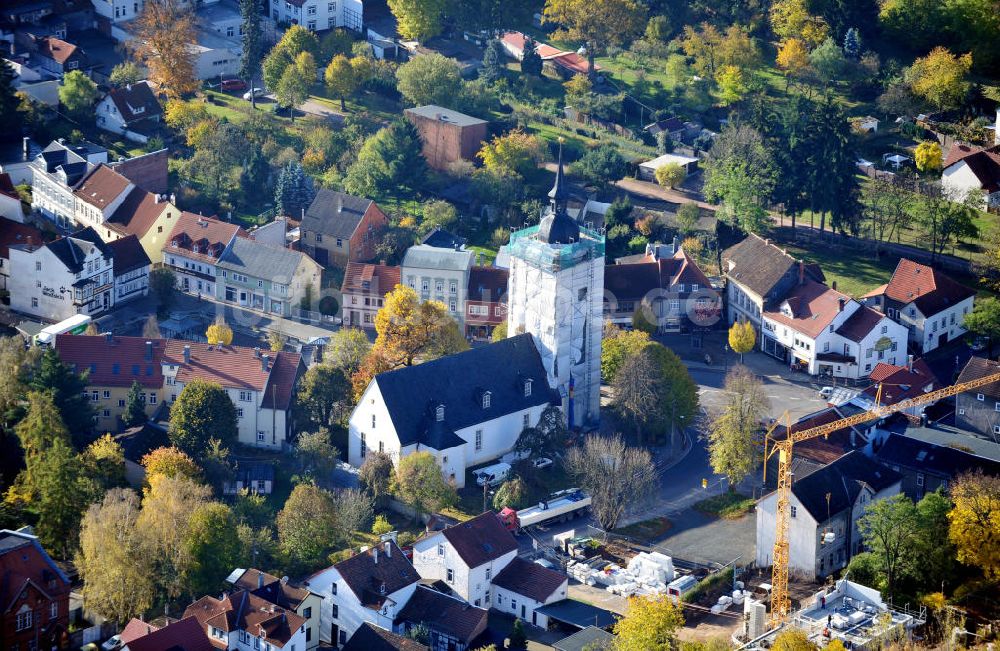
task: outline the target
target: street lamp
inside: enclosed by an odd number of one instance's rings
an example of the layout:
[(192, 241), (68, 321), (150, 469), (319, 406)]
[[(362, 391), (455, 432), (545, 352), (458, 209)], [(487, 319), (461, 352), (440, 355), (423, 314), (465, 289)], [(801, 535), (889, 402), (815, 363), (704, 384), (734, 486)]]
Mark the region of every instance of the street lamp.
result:
[(728, 356), (729, 348), (728, 344), (724, 344), (724, 352), (725, 368), (725, 372), (728, 373)]

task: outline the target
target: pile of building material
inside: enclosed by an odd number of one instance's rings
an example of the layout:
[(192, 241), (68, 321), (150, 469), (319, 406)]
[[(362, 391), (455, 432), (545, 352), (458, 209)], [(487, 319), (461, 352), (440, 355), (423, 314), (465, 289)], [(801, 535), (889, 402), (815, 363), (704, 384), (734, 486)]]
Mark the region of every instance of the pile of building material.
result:
[(596, 557), (585, 561), (570, 561), (567, 567), (568, 574), (575, 579), (588, 585), (600, 585), (611, 593), (626, 596), (663, 594), (667, 592), (667, 585), (676, 578), (672, 558), (657, 552), (641, 552), (630, 560), (627, 567), (623, 568), (619, 565)]
[(751, 594), (747, 591), (738, 589), (733, 591), (731, 595), (726, 595), (720, 596), (716, 604), (711, 607), (712, 614), (719, 614), (725, 611), (732, 605), (742, 606), (745, 600)]

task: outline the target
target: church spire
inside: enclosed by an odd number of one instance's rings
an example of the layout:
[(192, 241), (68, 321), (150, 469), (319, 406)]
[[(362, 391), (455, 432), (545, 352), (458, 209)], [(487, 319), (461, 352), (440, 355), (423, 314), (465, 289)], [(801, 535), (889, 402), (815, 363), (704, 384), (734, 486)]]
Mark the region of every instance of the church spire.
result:
[(563, 151), (563, 138), (559, 137), (559, 149), (557, 173), (554, 184), (548, 195), (550, 199), (550, 203), (553, 213), (565, 212), (569, 193), (566, 187), (564, 176)]
[(580, 239), (580, 228), (576, 221), (568, 214), (567, 207), (569, 192), (565, 179), (564, 168), (562, 156), (562, 137), (560, 143), (558, 165), (556, 177), (554, 184), (548, 195), (550, 199), (550, 209), (541, 221), (538, 233), (538, 239), (543, 242), (551, 244), (570, 244)]

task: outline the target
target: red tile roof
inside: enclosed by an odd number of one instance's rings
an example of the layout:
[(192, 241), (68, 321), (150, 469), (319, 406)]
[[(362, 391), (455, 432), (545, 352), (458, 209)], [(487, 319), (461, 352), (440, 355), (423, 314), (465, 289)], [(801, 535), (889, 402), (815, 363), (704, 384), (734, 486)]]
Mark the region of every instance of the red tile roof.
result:
[(356, 292), (375, 295), (384, 296), (400, 283), (401, 267), (355, 262), (348, 262), (341, 289), (342, 293), (351, 293)]
[(158, 116), (162, 113), (162, 108), (156, 98), (147, 82), (142, 81), (126, 87), (112, 89), (108, 95), (112, 100), (126, 124)]
[(904, 305), (913, 302), (925, 317), (929, 317), (970, 297), (975, 295), (975, 291), (953, 280), (942, 272), (925, 265), (903, 258), (899, 262), (884, 292), (887, 297)]
[(973, 154), (980, 152), (984, 148), (964, 143), (955, 143), (948, 152), (947, 156), (943, 162), (942, 167), (944, 169), (965, 158)]
[[(877, 383), (881, 383), (882, 388), (880, 403), (884, 405), (892, 405), (940, 388), (940, 384), (928, 365), (921, 358), (913, 362), (912, 370), (907, 366), (895, 366), (879, 362), (869, 376), (871, 380)], [(879, 386), (875, 385), (866, 389), (864, 393), (871, 398), (875, 398)]]
[(20, 196), (8, 173), (0, 173), (0, 194), (2, 194), (20, 201)]
[(516, 556), (492, 581), (493, 585), (506, 589), (539, 602), (544, 602), (548, 599), (568, 580), (566, 575), (521, 558)]
[(104, 164), (99, 164), (79, 182), (74, 191), (74, 195), (81, 200), (103, 210), (127, 190), (131, 183), (128, 179)]
[(469, 568), (474, 568), (517, 549), (517, 544), (512, 534), (501, 524), (499, 519), (493, 511), (487, 511), (479, 516), (445, 529), (442, 533)]
[[(984, 378), (996, 374), (1000, 374), (1000, 362), (998, 362), (979, 357), (972, 357), (963, 369), (955, 383), (963, 383)], [(967, 393), (982, 393), (987, 396), (1000, 399), (1000, 381), (998, 381), (971, 391)]]
[[(267, 387), (270, 373), (263, 368), (263, 356), (270, 356), (269, 369), (276, 368), (286, 369), (288, 364), (293, 362), (296, 367), (301, 356), (297, 353), (281, 352), (262, 352), (260, 360), (256, 356), (256, 351), (251, 348), (235, 346), (225, 346), (179, 340), (164, 340), (163, 364), (178, 365), (177, 381), (185, 384), (195, 379), (216, 383), (225, 387), (250, 389), (261, 391)], [(184, 346), (190, 346), (190, 362), (184, 363)], [(278, 389), (290, 392), (291, 387), (282, 386)], [(284, 398), (278, 397), (279, 405)]]
[(33, 226), (16, 222), (5, 217), (0, 217), (0, 258), (9, 258), (9, 247), (19, 245), (26, 244), (30, 242), (36, 245), (42, 244), (42, 235), (41, 231)]
[(301, 369), (301, 355), (297, 353), (290, 353), (282, 351), (275, 356), (272, 352), (272, 370), (261, 403), (262, 408), (269, 409), (288, 410), (291, 406), (293, 390)]
[[(357, 554), (334, 565), (336, 569), (350, 589), (357, 597), (361, 604), (374, 610), (380, 609), (388, 596), (419, 581), (419, 575), (405, 555), (395, 543), (389, 542), (373, 546), (368, 550)], [(385, 545), (389, 545), (390, 553), (385, 554)]]
[(526, 37), (523, 33), (516, 31), (510, 31), (503, 34), (501, 41), (510, 45), (512, 48), (523, 51), (526, 43)]
[[(852, 428), (848, 427), (836, 431), (825, 437), (820, 437), (795, 444), (795, 456), (804, 458), (825, 465), (833, 462), (855, 447), (856, 443), (861, 442), (861, 437), (857, 435), (852, 443)], [(823, 410), (807, 416), (794, 423), (792, 427), (792, 432), (798, 432), (831, 423), (845, 417), (835, 406)], [(778, 425), (772, 433), (772, 439), (781, 440), (786, 437), (786, 429), (784, 425)]]
[(164, 201), (157, 201), (157, 195), (135, 187), (108, 219), (108, 225), (125, 234), (133, 234), (141, 237), (145, 236), (156, 220), (168, 207), (168, 203)]
[(851, 300), (847, 295), (812, 280), (808, 280), (796, 286), (787, 294), (782, 304), (787, 302), (792, 312), (792, 316), (787, 316), (779, 311), (765, 311), (764, 316), (771, 320), (788, 326), (812, 338), (817, 337), (833, 320), (841, 310), (840, 306), (841, 300), (845, 303)]
[(66, 63), (78, 50), (77, 46), (57, 38), (50, 36), (39, 40), (39, 53), (47, 58), (51, 59), (62, 65)]
[(259, 597), (284, 608), (295, 610), (310, 594), (309, 589), (301, 588), (288, 582), (286, 578), (282, 579), (257, 569), (246, 569), (234, 583), (235, 588), (249, 591)]
[(479, 301), (496, 303), (504, 301), (507, 292), (509, 273), (507, 269), (495, 267), (485, 267), (473, 266), (470, 271), (468, 283), (468, 301)]
[[(575, 74), (589, 74), (590, 68), (590, 64), (587, 58), (574, 52), (566, 52), (557, 55), (551, 59), (553, 63)], [(597, 71), (603, 70), (601, 66), (595, 63), (594, 69)]]
[[(104, 335), (93, 336), (81, 335), (57, 335), (55, 348), (63, 362), (74, 367), (78, 373), (86, 372), (88, 386), (130, 387), (134, 381), (147, 388), (161, 388), (164, 383), (161, 366), (166, 340), (137, 337), (114, 337), (110, 339)], [(146, 341), (151, 341), (151, 347), (147, 348)]]
[[(226, 247), (235, 237), (250, 237), (240, 226), (209, 217), (205, 217), (188, 212), (182, 212), (163, 249), (164, 253), (173, 252), (191, 259), (198, 259), (211, 263), (216, 263)], [(199, 252), (194, 253), (193, 245), (198, 245)]]
[[(246, 631), (255, 637), (262, 638), (267, 642), (282, 648), (307, 621), (292, 611), (277, 606), (246, 591), (236, 591), (222, 599), (206, 596), (191, 604), (185, 611), (185, 618), (195, 618), (203, 630), (211, 626), (227, 632)], [(212, 643), (219, 648), (226, 648), (216, 644), (213, 639)]]
[[(212, 651), (213, 644), (207, 634), (206, 630), (194, 616), (185, 618), (126, 641), (123, 632), (122, 640), (127, 643), (129, 651)], [(130, 625), (139, 620), (131, 620)], [(139, 622), (144, 627), (149, 625)]]
[(159, 629), (160, 627), (133, 617), (119, 635), (120, 640), (124, 645), (134, 640), (147, 635)]

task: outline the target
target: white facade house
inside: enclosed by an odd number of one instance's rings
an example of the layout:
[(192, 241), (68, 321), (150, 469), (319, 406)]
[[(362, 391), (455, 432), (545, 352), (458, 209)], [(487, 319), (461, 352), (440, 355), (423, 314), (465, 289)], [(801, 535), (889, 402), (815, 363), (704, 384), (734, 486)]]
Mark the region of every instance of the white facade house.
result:
[(568, 592), (568, 576), (519, 557), (514, 559), (492, 580), (492, 608), (511, 615), (542, 629), (548, 629), (548, 616), (536, 611), (543, 606), (566, 599)]
[(598, 419), (600, 408), (600, 362), (603, 316), (605, 238), (602, 234), (579, 225), (567, 212), (568, 191), (563, 180), (561, 152), (555, 184), (549, 194), (551, 205), (539, 225), (513, 232), (510, 239), (510, 267), (508, 291), (508, 333), (527, 332), (533, 336), (540, 352), (549, 383), (561, 396), (563, 409), (571, 426), (580, 426)]
[(993, 128), (995, 142), (993, 146), (984, 148), (956, 142), (951, 148), (942, 166), (941, 187), (944, 194), (953, 201), (961, 202), (966, 200), (970, 192), (982, 192), (983, 200), (979, 208), (993, 211), (1000, 208), (1000, 110), (998, 110), (996, 123)]
[(495, 513), (488, 511), (481, 515), (423, 538), (413, 544), (413, 565), (423, 579), (444, 581), (450, 589), (474, 606), (489, 608), (491, 604), (491, 587), (493, 579), (513, 561), (518, 551), (517, 543), (512, 534), (503, 527)]
[(900, 260), (889, 282), (866, 295), (863, 300), (868, 305), (878, 310), (907, 328), (910, 346), (923, 355), (965, 334), (964, 319), (974, 308), (975, 290), (960, 284), (940, 271), (904, 258)]
[[(902, 476), (870, 459), (860, 451), (852, 451), (832, 463), (801, 478), (797, 477), (791, 488), (788, 539), (790, 552), (789, 569), (812, 579), (822, 578), (846, 566), (854, 555), (863, 551), (862, 539), (856, 524), (870, 503), (900, 493)], [(772, 566), (775, 537), (777, 493), (773, 492), (758, 500), (756, 508), (756, 562), (759, 568)], [(833, 533), (832, 542), (827, 534)]]
[(201, 296), (216, 296), (216, 284), (221, 276), (217, 264), (222, 255), (236, 238), (246, 235), (239, 226), (223, 221), (186, 212), (182, 212), (178, 218), (177, 222), (163, 246), (163, 264), (174, 272), (177, 289), (185, 293)]
[(365, 622), (392, 632), (395, 620), (414, 592), (421, 578), (396, 544), (390, 540), (378, 544), (334, 565), (309, 576), (304, 583), (310, 591), (322, 597), (320, 609), (320, 640), (341, 647)]
[(131, 181), (106, 165), (101, 164), (95, 167), (78, 182), (73, 191), (75, 200), (74, 217), (75, 223), (98, 229), (110, 218), (135, 187)]
[(53, 141), (29, 163), (31, 174), (29, 181), (32, 186), (32, 208), (63, 227), (68, 228), (76, 225), (76, 201), (73, 191), (74, 186), (97, 165), (108, 162), (107, 150), (88, 143), (68, 145), (63, 141)]
[(466, 303), (469, 278), (475, 258), (473, 251), (446, 249), (423, 244), (409, 247), (401, 264), (400, 282), (415, 290), (422, 301), (435, 300), (443, 303), (454, 318), (459, 321), (460, 327), (464, 332), (464, 307)]
[(760, 339), (761, 350), (788, 363), (807, 370), (810, 374), (858, 379), (866, 377), (879, 362), (897, 365), (906, 361), (907, 332), (904, 327), (876, 311), (835, 290), (813, 281), (806, 281), (792, 289), (775, 309), (763, 312)]
[(337, 28), (344, 28), (357, 32), (361, 32), (363, 20), (363, 2), (359, 0), (268, 0), (270, 17), (278, 24), (299, 24), (312, 31), (319, 31)]
[(10, 270), (7, 286), (10, 293), (12, 310), (57, 323), (76, 314), (95, 315), (114, 307), (115, 302), (113, 258), (112, 250), (93, 230), (88, 228), (41, 246), (37, 243), (13, 245), (9, 250)]
[(524, 334), (464, 352), (377, 375), (369, 384), (349, 419), (348, 460), (351, 465), (361, 467), (369, 451), (385, 452), (396, 462), (417, 450), (429, 452), (435, 456), (446, 479), (459, 487), (465, 486), (467, 468), (499, 458), (512, 449), (524, 427), (535, 426), (553, 398), (539, 354), (530, 335)]
[(130, 235), (107, 243), (112, 252), (113, 258), (114, 288), (114, 301), (115, 305), (146, 296), (149, 288), (149, 276), (151, 269), (151, 262), (144, 250), (138, 238), (134, 235)]

